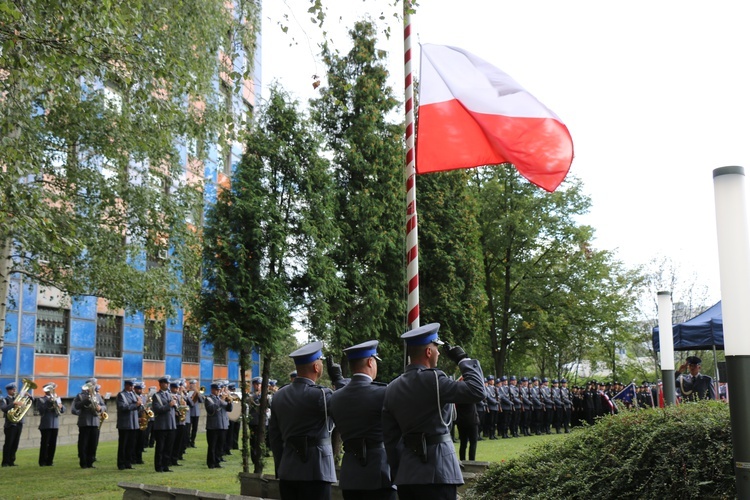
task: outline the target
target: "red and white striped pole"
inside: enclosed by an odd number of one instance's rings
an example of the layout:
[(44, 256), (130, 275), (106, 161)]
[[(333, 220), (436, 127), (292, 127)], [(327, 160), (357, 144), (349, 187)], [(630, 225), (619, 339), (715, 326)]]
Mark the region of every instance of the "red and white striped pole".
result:
[(415, 150), (414, 139), (415, 127), (411, 49), (411, 0), (404, 0), (403, 4), (404, 12), (404, 57), (405, 91), (405, 122), (406, 158), (405, 167), (407, 216), (406, 221), (406, 247), (408, 291), (407, 307), (408, 311), (408, 330), (420, 327), (419, 306), (418, 240), (416, 200), (415, 172)]

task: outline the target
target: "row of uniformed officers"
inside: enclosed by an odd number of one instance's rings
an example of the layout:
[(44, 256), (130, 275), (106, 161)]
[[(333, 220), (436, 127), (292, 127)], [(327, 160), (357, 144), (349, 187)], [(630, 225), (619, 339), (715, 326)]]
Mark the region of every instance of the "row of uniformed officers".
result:
[[(154, 467), (157, 472), (170, 472), (172, 467), (179, 466), (188, 447), (195, 448), (195, 440), (201, 416), (201, 405), (205, 406), (208, 449), (206, 462), (209, 468), (217, 468), (234, 449), (238, 449), (238, 422), (230, 422), (228, 412), (232, 410), (234, 386), (227, 382), (212, 383), (210, 394), (205, 395), (197, 388), (197, 380), (191, 380), (188, 387), (183, 379), (171, 381), (167, 375), (159, 379), (159, 389), (147, 395), (143, 393), (144, 383), (125, 379), (123, 389), (116, 397), (116, 427), (118, 431), (117, 465), (119, 470), (132, 469), (134, 465), (143, 464), (143, 453), (147, 447), (154, 447)], [(39, 466), (53, 466), (59, 427), (59, 418), (67, 409), (55, 392), (56, 384), (50, 383), (43, 387), (44, 396), (36, 398), (17, 397), (17, 384), (6, 384), (6, 397), (0, 399), (0, 410), (5, 414), (2, 467), (14, 467), (24, 418), (16, 422), (6, 417), (8, 412), (30, 400), (40, 416), (39, 425), (40, 435)], [(72, 403), (72, 413), (78, 416), (78, 456), (80, 468), (95, 468), (101, 425), (109, 417), (107, 403), (100, 394), (96, 378), (88, 379)]]
[[(336, 481), (331, 435), (335, 425), (342, 436), (344, 452), (339, 481), (345, 499), (428, 499), (456, 499), (458, 486), (463, 484), (462, 472), (450, 434), (453, 405), (474, 405), (485, 399), (484, 378), (479, 362), (468, 357), (461, 347), (444, 346), (438, 337), (439, 324), (433, 323), (403, 334), (410, 361), (403, 374), (387, 385), (377, 382), (377, 341), (369, 341), (344, 350), (352, 373), (351, 379), (343, 379), (340, 365), (329, 363), (328, 371), (336, 391), (316, 384), (323, 372), (322, 344), (314, 341), (290, 354), (296, 365), (297, 377), (274, 395), (269, 429), (270, 441), (281, 492), (282, 499), (329, 499), (331, 484)], [(460, 380), (452, 380), (436, 367), (442, 348), (446, 356), (457, 364), (462, 375)]]

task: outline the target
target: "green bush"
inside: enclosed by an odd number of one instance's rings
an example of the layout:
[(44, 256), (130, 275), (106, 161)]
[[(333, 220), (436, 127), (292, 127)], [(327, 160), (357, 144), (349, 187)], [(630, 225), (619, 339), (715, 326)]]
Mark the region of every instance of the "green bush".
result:
[(586, 427), (566, 439), (542, 445), (515, 459), (495, 465), (479, 478), (467, 495), (471, 499), (580, 499), (734, 498), (736, 493), (733, 465), (729, 407), (721, 402), (700, 402), (660, 409), (625, 412), (599, 420), (595, 425)]

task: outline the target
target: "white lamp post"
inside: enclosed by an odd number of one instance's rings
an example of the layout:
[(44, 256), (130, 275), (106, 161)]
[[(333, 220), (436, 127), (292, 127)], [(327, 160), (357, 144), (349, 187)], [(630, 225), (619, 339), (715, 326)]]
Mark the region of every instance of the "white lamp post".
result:
[(667, 291), (661, 291), (657, 293), (658, 305), (659, 338), (660, 348), (660, 361), (665, 405), (674, 405), (676, 400), (675, 393), (675, 378), (674, 355), (673, 333), (672, 324), (672, 307), (671, 292)]

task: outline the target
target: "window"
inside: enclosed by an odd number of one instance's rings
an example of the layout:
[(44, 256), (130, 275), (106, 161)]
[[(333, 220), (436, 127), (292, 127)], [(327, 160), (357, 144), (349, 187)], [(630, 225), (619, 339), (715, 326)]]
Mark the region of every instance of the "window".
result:
[(199, 344), (199, 331), (194, 327), (187, 325), (183, 326), (183, 342), (182, 357), (183, 362), (199, 362), (200, 355)]
[(164, 353), (165, 333), (165, 323), (158, 324), (153, 320), (146, 320), (144, 336), (144, 360), (161, 360), (165, 359)]
[(37, 310), (37, 321), (35, 337), (35, 350), (37, 353), (50, 354), (67, 354), (68, 350), (69, 322), (70, 311), (65, 309), (53, 308), (39, 306)]
[(214, 347), (214, 355), (213, 353), (214, 360), (214, 364), (226, 365), (227, 363), (227, 352), (223, 350), (221, 350), (216, 347)]
[(117, 358), (121, 357), (121, 353), (123, 325), (123, 318), (120, 316), (97, 314), (96, 341), (96, 356)]

